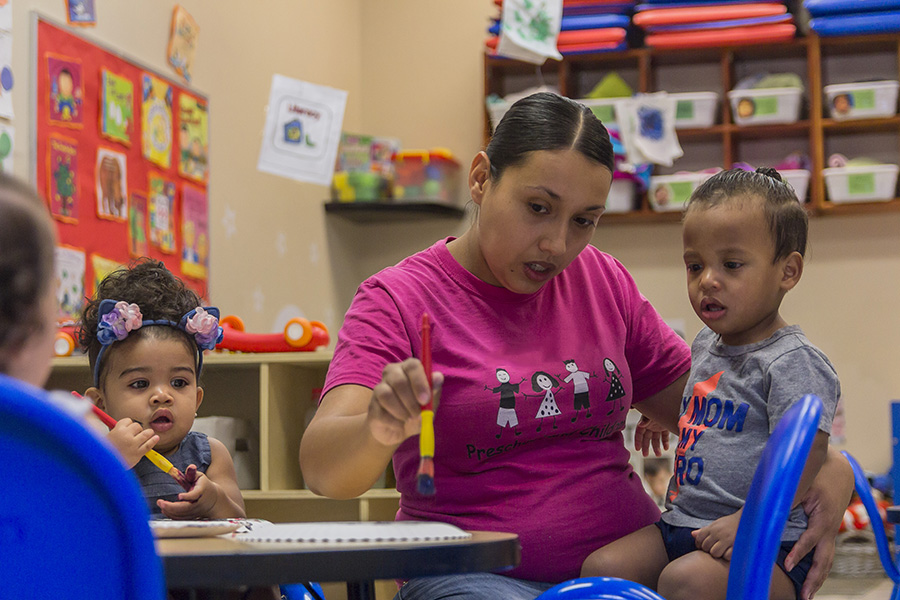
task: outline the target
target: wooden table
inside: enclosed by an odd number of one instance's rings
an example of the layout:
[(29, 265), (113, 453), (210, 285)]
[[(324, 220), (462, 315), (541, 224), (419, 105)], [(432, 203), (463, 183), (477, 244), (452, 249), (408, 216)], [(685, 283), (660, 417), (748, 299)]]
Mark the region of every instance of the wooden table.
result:
[(167, 586), (173, 589), (180, 588), (222, 590), (244, 586), (269, 586), (307, 581), (330, 582), (347, 582), (348, 600), (375, 600), (374, 581), (385, 579), (408, 579), (412, 577), (499, 571), (516, 566), (520, 559), (520, 547), (516, 534), (475, 531), (470, 539), (434, 542), (339, 543), (280, 542), (276, 543), (246, 542), (226, 536), (203, 538), (173, 538), (157, 540), (157, 548), (163, 560)]

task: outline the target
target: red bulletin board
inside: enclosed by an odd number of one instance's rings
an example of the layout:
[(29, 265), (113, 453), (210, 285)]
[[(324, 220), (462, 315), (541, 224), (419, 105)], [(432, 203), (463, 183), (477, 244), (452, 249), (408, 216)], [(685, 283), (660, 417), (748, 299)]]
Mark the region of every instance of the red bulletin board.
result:
[[(208, 224), (208, 100), (184, 85), (148, 69), (61, 26), (34, 15), (36, 50), (33, 60), (35, 127), (35, 184), (48, 204), (57, 224), (60, 246), (72, 255), (84, 254), (83, 295), (92, 295), (96, 279), (116, 264), (124, 264), (141, 255), (163, 260), (167, 267), (204, 298), (208, 298), (209, 233)], [(165, 53), (165, 39), (160, 39), (160, 52)]]

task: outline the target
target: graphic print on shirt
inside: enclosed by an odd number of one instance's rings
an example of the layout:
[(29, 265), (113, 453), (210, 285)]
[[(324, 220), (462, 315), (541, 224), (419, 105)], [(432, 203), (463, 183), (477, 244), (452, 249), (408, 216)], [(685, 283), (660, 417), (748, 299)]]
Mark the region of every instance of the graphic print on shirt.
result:
[(577, 420), (578, 415), (581, 408), (586, 410), (586, 418), (591, 418), (589, 395), (589, 389), (587, 381), (593, 374), (579, 370), (575, 361), (570, 359), (564, 361), (564, 365), (569, 374), (564, 380), (565, 383), (574, 382), (574, 401), (573, 405), (575, 413), (571, 420), (574, 424)]
[(502, 435), (503, 429), (507, 427), (512, 428), (517, 436), (521, 434), (518, 428), (518, 420), (515, 408), (516, 401), (515, 394), (519, 393), (519, 386), (525, 380), (524, 376), (519, 383), (513, 384), (510, 382), (511, 378), (509, 372), (503, 368), (496, 368), (496, 376), (500, 385), (494, 388), (490, 388), (485, 384), (485, 390), (500, 394), (499, 406), (497, 420), (497, 425), (501, 428), (495, 437), (499, 439)]
[(561, 412), (556, 402), (553, 390), (553, 388), (562, 388), (555, 377), (544, 371), (536, 371), (531, 378), (532, 389), (536, 392), (545, 392), (535, 418), (539, 420), (536, 432), (540, 432), (542, 428), (544, 418), (549, 417), (553, 417), (553, 430), (558, 428), (556, 418)]
[[(723, 400), (713, 395), (724, 371), (720, 371), (704, 381), (695, 383), (691, 395), (682, 399), (682, 413), (679, 419), (679, 440), (675, 454), (675, 473), (673, 478), (674, 484), (669, 492), (669, 501), (675, 501), (682, 485), (700, 485), (704, 469), (703, 456), (696, 446), (706, 430), (712, 428), (737, 433), (741, 433), (750, 405), (742, 401), (737, 407), (732, 400)], [(688, 452), (692, 453), (688, 459)]]
[(609, 410), (606, 415), (612, 415), (617, 405), (619, 413), (626, 409), (623, 399), (626, 394), (623, 386), (621, 382), (621, 373), (613, 360), (607, 357), (604, 361), (604, 368), (605, 374), (604, 381), (608, 382), (610, 387), (605, 401), (609, 406)]

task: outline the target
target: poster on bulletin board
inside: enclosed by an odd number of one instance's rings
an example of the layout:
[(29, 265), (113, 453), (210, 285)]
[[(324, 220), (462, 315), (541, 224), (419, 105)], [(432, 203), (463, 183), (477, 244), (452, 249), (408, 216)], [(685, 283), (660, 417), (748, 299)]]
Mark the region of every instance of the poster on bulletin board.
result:
[(70, 322), (81, 308), (77, 294), (92, 295), (97, 283), (107, 273), (143, 255), (158, 259), (208, 301), (209, 248), (208, 211), (209, 102), (206, 96), (33, 12), (34, 48), (33, 59), (34, 179), (56, 222), (60, 246), (58, 266), (60, 286), (60, 322)]

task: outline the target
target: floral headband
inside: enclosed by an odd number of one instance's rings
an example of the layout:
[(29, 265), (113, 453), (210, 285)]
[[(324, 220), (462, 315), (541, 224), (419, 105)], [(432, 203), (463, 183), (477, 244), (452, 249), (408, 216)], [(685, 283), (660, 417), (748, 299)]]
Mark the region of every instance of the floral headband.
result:
[(143, 320), (142, 314), (137, 304), (106, 299), (100, 302), (98, 313), (97, 339), (101, 345), (94, 368), (94, 385), (99, 386), (100, 364), (107, 348), (115, 342), (124, 340), (130, 333), (146, 326), (159, 325), (174, 327), (191, 335), (197, 344), (198, 352), (198, 376), (202, 368), (203, 350), (212, 350), (223, 339), (223, 329), (219, 325), (219, 310), (215, 307), (198, 307), (185, 314), (178, 323), (168, 320)]

